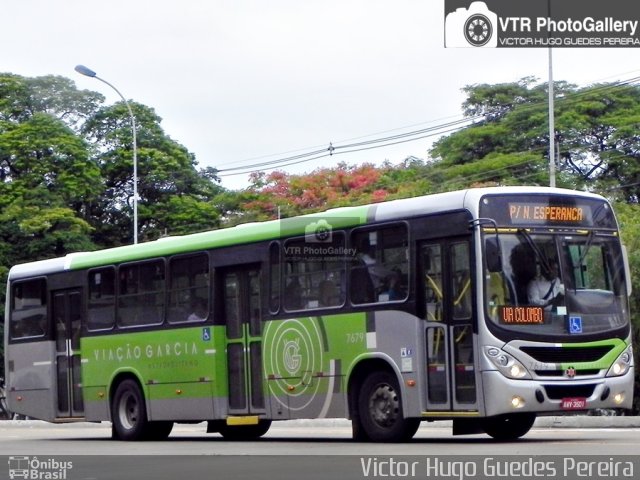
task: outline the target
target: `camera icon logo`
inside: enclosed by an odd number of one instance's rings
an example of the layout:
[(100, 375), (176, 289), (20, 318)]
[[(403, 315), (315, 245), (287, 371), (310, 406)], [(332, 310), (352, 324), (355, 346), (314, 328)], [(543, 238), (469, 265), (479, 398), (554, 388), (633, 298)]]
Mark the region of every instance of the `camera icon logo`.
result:
[(305, 227), (305, 237), (307, 242), (312, 243), (328, 243), (332, 241), (332, 227), (326, 220), (322, 219), (315, 222), (311, 223)]
[(469, 47), (467, 46), (493, 48), (497, 47), (497, 37), (495, 27), (498, 23), (498, 15), (488, 9), (486, 3), (479, 1), (475, 1), (470, 4), (468, 9), (462, 8), (458, 8), (455, 12), (451, 12), (446, 16), (445, 23), (445, 46), (449, 48), (452, 47)]

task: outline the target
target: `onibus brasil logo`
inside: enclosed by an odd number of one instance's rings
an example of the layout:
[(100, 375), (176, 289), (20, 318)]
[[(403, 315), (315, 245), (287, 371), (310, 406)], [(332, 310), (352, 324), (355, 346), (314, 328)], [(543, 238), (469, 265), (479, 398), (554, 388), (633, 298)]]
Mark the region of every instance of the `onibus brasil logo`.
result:
[(72, 461), (62, 461), (51, 458), (41, 459), (43, 458), (24, 456), (10, 456), (8, 460), (9, 478), (13, 480), (19, 478), (37, 480), (64, 480), (68, 479), (67, 472), (73, 468)]

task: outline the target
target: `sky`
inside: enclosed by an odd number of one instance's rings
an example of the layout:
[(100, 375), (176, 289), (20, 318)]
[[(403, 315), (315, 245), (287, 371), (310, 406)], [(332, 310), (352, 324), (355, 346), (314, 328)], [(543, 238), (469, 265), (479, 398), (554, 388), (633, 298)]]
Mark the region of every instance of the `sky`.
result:
[[(126, 98), (152, 107), (161, 118), (165, 133), (194, 153), (200, 167), (213, 167), (223, 170), (360, 140), (376, 138), (439, 124), (461, 117), (465, 85), (512, 82), (529, 75), (547, 82), (549, 70), (548, 49), (444, 48), (444, 0), (22, 0), (3, 3), (3, 40), (0, 44), (0, 71), (26, 76), (59, 75), (73, 79), (79, 88), (100, 91), (110, 104), (120, 100), (116, 93), (98, 81), (75, 73), (74, 66), (82, 63), (117, 87)], [(632, 77), (640, 70), (638, 49), (558, 48), (553, 50), (553, 78), (582, 86)], [(396, 164), (410, 156), (426, 159), (433, 137), (394, 146), (332, 156), (283, 168), (287, 173), (301, 173), (343, 162), (350, 164), (390, 162)], [(248, 187), (248, 174), (227, 176), (221, 171), (222, 185), (233, 190)]]

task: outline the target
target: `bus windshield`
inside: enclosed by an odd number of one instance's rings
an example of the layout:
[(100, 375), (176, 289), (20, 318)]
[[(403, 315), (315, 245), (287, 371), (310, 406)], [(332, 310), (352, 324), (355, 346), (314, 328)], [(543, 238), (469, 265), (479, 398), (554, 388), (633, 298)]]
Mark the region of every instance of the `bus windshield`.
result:
[(487, 259), (485, 270), (485, 309), (488, 320), (503, 329), (520, 333), (538, 334), (542, 337), (555, 336), (577, 336), (607, 332), (627, 325), (629, 321), (624, 264), (618, 238), (609, 234), (601, 235), (591, 231), (586, 234), (531, 233), (522, 227), (511, 233), (486, 233), (484, 242)]

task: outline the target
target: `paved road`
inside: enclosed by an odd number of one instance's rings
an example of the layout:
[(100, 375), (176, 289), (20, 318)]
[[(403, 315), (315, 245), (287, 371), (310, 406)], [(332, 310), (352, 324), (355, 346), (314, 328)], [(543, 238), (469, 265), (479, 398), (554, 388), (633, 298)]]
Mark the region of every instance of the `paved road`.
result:
[(485, 435), (452, 436), (449, 423), (424, 423), (413, 440), (403, 444), (377, 444), (352, 442), (349, 422), (342, 420), (276, 422), (264, 438), (250, 442), (230, 442), (215, 434), (205, 434), (206, 424), (190, 425), (177, 425), (167, 441), (130, 443), (110, 440), (110, 424), (68, 424), (56, 425), (38, 421), (0, 421), (0, 455), (283, 455), (496, 455), (637, 455), (640, 451), (640, 420), (628, 416), (611, 419), (563, 420), (541, 419), (527, 435), (518, 441), (507, 443), (495, 442)]
[(519, 479), (546, 477), (567, 480), (580, 480), (584, 478), (638, 478), (640, 471), (640, 420), (633, 418), (593, 419), (551, 419), (540, 420), (528, 435), (516, 442), (502, 443), (493, 441), (486, 435), (453, 437), (449, 423), (424, 424), (412, 442), (401, 444), (367, 444), (352, 442), (349, 422), (343, 421), (301, 421), (276, 423), (262, 440), (250, 442), (228, 442), (218, 435), (205, 433), (205, 424), (176, 426), (169, 439), (161, 442), (124, 442), (110, 440), (110, 424), (77, 424), (55, 425), (37, 421), (0, 421), (0, 478), (49, 478), (75, 480), (163, 480), (208, 478), (218, 480), (297, 480), (356, 479), (394, 477), (427, 479), (468, 480), (488, 478)]

